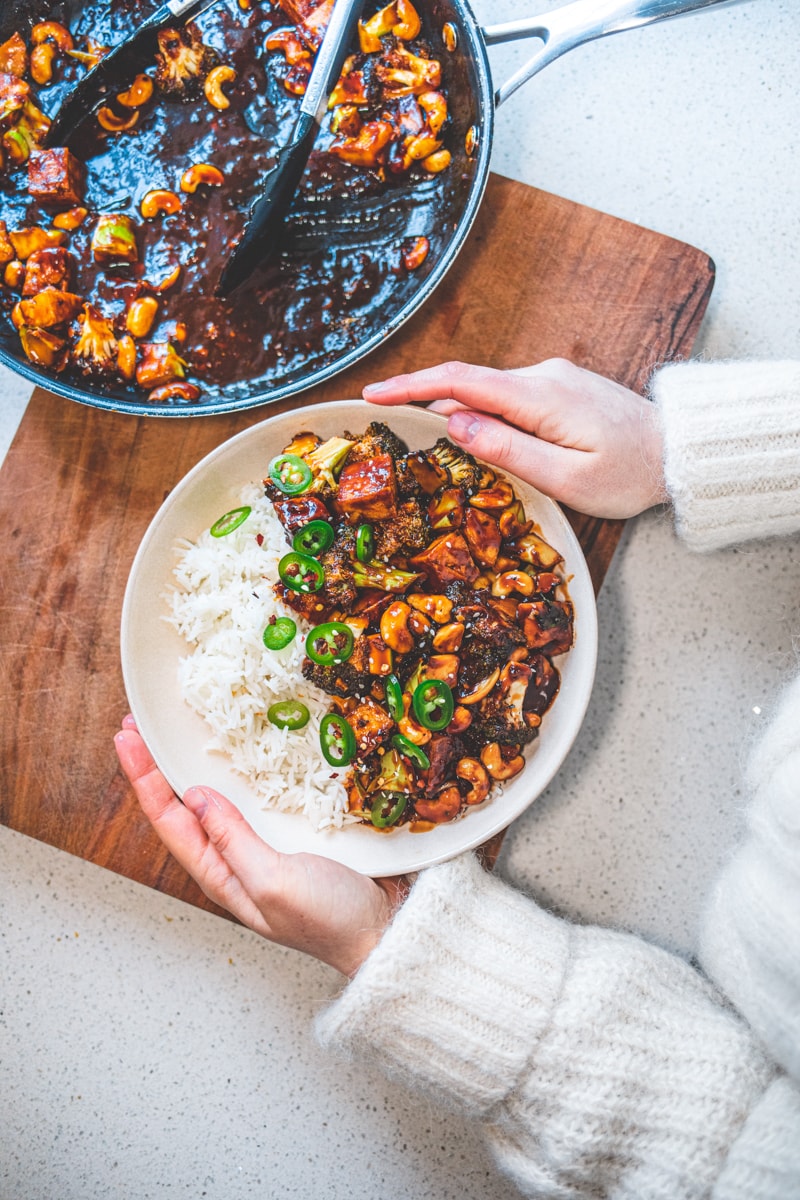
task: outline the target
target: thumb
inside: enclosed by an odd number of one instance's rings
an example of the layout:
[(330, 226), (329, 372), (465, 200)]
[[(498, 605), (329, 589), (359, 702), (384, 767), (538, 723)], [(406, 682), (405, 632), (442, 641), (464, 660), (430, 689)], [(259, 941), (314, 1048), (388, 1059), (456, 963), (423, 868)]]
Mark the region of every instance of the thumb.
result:
[(484, 414), (467, 409), (459, 409), (451, 414), (448, 421), (448, 437), (477, 458), (511, 473), (558, 500), (564, 498), (569, 479), (569, 459), (578, 452), (559, 447)]

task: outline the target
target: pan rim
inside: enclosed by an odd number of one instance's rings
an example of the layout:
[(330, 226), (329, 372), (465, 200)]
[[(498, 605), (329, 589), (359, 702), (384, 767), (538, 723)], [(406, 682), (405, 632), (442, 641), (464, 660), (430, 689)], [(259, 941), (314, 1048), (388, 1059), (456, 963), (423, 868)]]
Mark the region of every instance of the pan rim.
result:
[[(178, 406), (153, 405), (144, 400), (128, 399), (83, 388), (75, 381), (65, 382), (12, 353), (0, 343), (0, 363), (38, 387), (84, 406), (131, 416), (175, 418), (209, 417), (267, 406), (302, 394), (339, 375), (374, 352), (390, 337), (395, 335), (432, 297), (460, 254), (480, 208), (487, 187), (494, 128), (495, 106), (490, 66), (481, 28), (467, 0), (445, 0), (446, 5), (454, 10), (459, 19), (459, 35), (466, 34), (468, 45), (458, 50), (471, 56), (477, 76), (477, 120), (480, 132), (475, 158), (475, 172), (467, 199), (454, 232), (442, 256), (420, 288), (389, 321), (382, 322), (364, 342), (354, 347), (334, 362), (317, 368), (304, 378), (270, 388), (259, 387), (254, 392), (225, 399), (224, 392), (205, 403), (201, 401)], [(232, 386), (247, 388), (246, 380)]]

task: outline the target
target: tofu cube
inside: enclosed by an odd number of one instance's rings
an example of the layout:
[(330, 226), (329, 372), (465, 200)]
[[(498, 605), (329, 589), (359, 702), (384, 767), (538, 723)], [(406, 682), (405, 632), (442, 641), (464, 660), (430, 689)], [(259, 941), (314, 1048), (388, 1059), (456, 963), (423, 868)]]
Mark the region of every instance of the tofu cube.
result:
[(431, 585), (442, 589), (449, 583), (460, 581), (473, 584), (480, 573), (472, 557), (467, 543), (459, 531), (451, 531), (436, 539), (422, 552), (410, 559), (411, 565), (425, 572)]
[(82, 204), (85, 185), (85, 167), (65, 146), (46, 150), (33, 150), (30, 156), (28, 167), (28, 190), (31, 196), (45, 208), (56, 210), (65, 210)]
[(393, 461), (390, 455), (383, 454), (364, 461), (347, 465), (342, 471), (339, 480), (337, 499), (337, 507), (343, 515), (374, 520), (383, 520), (396, 515), (397, 489)]
[(22, 295), (28, 297), (35, 295), (46, 288), (53, 288), (65, 291), (69, 291), (75, 265), (75, 260), (72, 254), (62, 247), (46, 247), (31, 254), (27, 260)]

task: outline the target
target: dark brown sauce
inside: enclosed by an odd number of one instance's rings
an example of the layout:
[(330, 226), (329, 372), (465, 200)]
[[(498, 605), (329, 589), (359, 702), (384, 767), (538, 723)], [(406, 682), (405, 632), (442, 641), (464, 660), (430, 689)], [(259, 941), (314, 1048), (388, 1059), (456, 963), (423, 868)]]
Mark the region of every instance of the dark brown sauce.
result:
[[(234, 402), (256, 389), (284, 386), (344, 357), (404, 307), (445, 252), (463, 202), (449, 172), (387, 184), (326, 154), (324, 130), (286, 222), (286, 247), (226, 302), (212, 295), (228, 251), (240, 234), (260, 183), (296, 119), (299, 101), (283, 88), (284, 58), (263, 47), (270, 30), (290, 23), (280, 9), (263, 2), (243, 11), (235, 0), (223, 0), (196, 21), (204, 38), (237, 73), (228, 110), (216, 111), (203, 96), (188, 104), (156, 100), (145, 108), (133, 133), (106, 134), (91, 116), (70, 142), (71, 148), (87, 165), (86, 205), (92, 215), (70, 238), (68, 246), (80, 264), (74, 290), (110, 315), (121, 314), (137, 281), (159, 282), (180, 262), (181, 280), (163, 296), (158, 321), (146, 340), (167, 340), (183, 322), (187, 337), (178, 350), (189, 365), (189, 378), (203, 390), (203, 403), (217, 395)], [(113, 45), (152, 5), (138, 1), (86, 4), (70, 22), (63, 4), (36, 13), (35, 20), (64, 17), (79, 47), (88, 35), (101, 44)], [(97, 212), (126, 213), (136, 221), (141, 267), (106, 274), (93, 263), (89, 246)], [(11, 228), (50, 222), (24, 191), (25, 169), (0, 178), (0, 215)], [(178, 185), (184, 169), (197, 162), (211, 162), (225, 173), (224, 185), (183, 195)], [(178, 214), (146, 221), (138, 209), (145, 192), (162, 187), (178, 193), (184, 203)], [(54, 85), (39, 92), (40, 107), (52, 114), (84, 68), (59, 58)], [(431, 243), (427, 260), (411, 277), (402, 263), (402, 245), (409, 237), (425, 235)], [(141, 389), (95, 379), (91, 386), (139, 401), (147, 397)], [(422, 28), (436, 55), (444, 58), (440, 29)], [(2, 288), (2, 308), (5, 320), (19, 295)], [(69, 365), (62, 377), (82, 380), (78, 369)]]

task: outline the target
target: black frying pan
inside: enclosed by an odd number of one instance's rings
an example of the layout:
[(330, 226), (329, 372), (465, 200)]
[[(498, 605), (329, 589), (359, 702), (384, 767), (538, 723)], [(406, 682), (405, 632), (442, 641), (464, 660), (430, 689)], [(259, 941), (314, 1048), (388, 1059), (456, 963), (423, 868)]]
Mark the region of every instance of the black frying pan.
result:
[[(300, 392), (347, 368), (377, 347), (427, 301), (461, 249), (480, 204), (488, 177), (495, 107), (547, 63), (585, 41), (728, 0), (580, 0), (529, 20), (481, 29), (464, 0), (415, 0), (434, 53), (443, 62), (450, 120), (445, 141), (454, 158), (448, 170), (420, 184), (375, 193), (350, 181), (346, 201), (319, 181), (299, 193), (287, 223), (287, 243), (279, 263), (260, 271), (233, 299), (238, 308), (205, 313), (206, 327), (222, 337), (227, 322), (245, 322), (251, 334), (252, 353), (231, 355), (222, 368), (203, 376), (202, 355), (192, 356), (192, 376), (204, 389), (199, 402), (150, 404), (131, 390), (40, 370), (27, 360), (7, 316), (0, 321), (0, 360), (26, 378), (68, 398), (98, 407), (146, 415), (194, 416), (259, 406)], [(163, 316), (197, 324), (199, 308), (210, 294), (230, 240), (240, 231), (249, 201), (293, 119), (294, 107), (246, 30), (247, 18), (234, 0), (222, 0), (199, 20), (206, 40), (225, 49), (225, 58), (236, 66), (245, 99), (226, 116), (230, 171), (236, 175), (239, 205), (213, 195), (202, 215), (186, 211), (184, 235), (194, 248), (179, 287), (170, 296)], [(151, 6), (150, 0), (68, 0), (44, 6), (36, 0), (4, 0), (0, 17), (0, 40), (45, 18), (60, 20), (78, 34), (92, 34), (104, 44), (115, 44)], [(105, 171), (105, 207), (119, 212), (126, 202), (134, 215), (143, 192), (154, 186), (152, 166), (160, 138), (176, 139), (164, 121), (146, 134), (115, 142), (114, 159)], [(541, 48), (526, 67), (495, 92), (485, 47), (530, 35), (541, 40)], [(423, 266), (412, 273), (397, 269), (398, 248), (408, 237), (427, 236), (432, 248)], [(23, 202), (0, 190), (0, 216), (25, 224)], [(246, 128), (260, 136), (236, 159), (237, 130)], [(154, 245), (152, 273), (171, 265)], [(66, 79), (48, 103), (54, 110), (70, 83)], [(190, 155), (204, 147), (194, 131), (194, 142), (182, 148)], [(442, 41), (445, 25), (456, 34), (448, 50)], [(231, 48), (234, 29), (240, 41)]]

